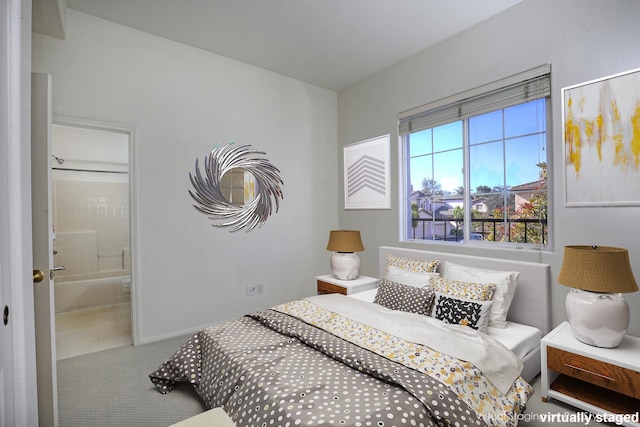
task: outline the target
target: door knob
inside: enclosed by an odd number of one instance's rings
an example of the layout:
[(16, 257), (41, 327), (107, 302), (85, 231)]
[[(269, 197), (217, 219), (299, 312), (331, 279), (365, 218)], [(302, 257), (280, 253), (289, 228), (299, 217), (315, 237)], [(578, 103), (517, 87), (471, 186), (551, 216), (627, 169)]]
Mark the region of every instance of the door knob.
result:
[(40, 270), (33, 270), (33, 282), (36, 283), (41, 282), (44, 278), (44, 273)]

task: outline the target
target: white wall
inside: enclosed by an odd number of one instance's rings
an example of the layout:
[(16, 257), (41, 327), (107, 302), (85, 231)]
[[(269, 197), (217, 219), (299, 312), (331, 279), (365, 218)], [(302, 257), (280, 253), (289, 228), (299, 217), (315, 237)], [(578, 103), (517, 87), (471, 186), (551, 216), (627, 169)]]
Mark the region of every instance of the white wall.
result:
[(64, 162), (58, 165), (55, 158), (51, 160), (52, 167), (60, 169), (86, 169), (128, 172), (129, 154), (129, 141), (130, 137), (128, 133), (108, 131), (84, 127), (61, 125), (52, 125), (52, 154)]
[[(561, 99), (561, 88), (613, 74), (640, 67), (640, 51), (638, 45), (640, 38), (640, 2), (633, 0), (526, 0), (507, 11), (472, 28), (373, 77), (339, 93), (339, 159), (344, 145), (388, 133), (397, 141), (397, 116), (400, 112), (548, 63), (552, 65), (552, 109), (553, 121), (548, 155), (552, 173), (550, 214), (553, 225), (553, 245), (547, 253), (488, 250), (472, 250), (446, 245), (402, 245), (433, 250), (455, 251), (550, 263), (554, 284), (562, 261), (563, 246), (571, 244), (596, 244), (628, 248), (636, 279), (640, 281), (640, 207), (565, 208), (563, 204), (563, 161)], [(393, 209), (384, 211), (343, 211), (342, 180), (339, 189), (340, 227), (360, 229), (367, 250), (361, 254), (364, 274), (377, 275), (377, 254), (375, 249), (380, 245), (397, 245), (399, 241), (399, 213), (398, 209), (399, 165), (397, 146), (391, 152)], [(556, 325), (565, 319), (564, 300), (568, 288), (556, 284), (553, 288), (553, 321)], [(640, 337), (640, 292), (624, 295), (631, 307), (630, 333)]]
[[(337, 97), (336, 93), (248, 65), (69, 10), (67, 40), (61, 40), (38, 34), (33, 34), (33, 70), (52, 74), (54, 114), (135, 127), (134, 156), (131, 163), (137, 213), (137, 254), (131, 254), (138, 262), (137, 300), (140, 323), (138, 341), (147, 342), (195, 330), (201, 326), (225, 320), (293, 298), (312, 294), (315, 289), (314, 275), (327, 273), (329, 255), (325, 250), (328, 233), (338, 222), (337, 187)], [(196, 157), (203, 158), (214, 145), (233, 141), (265, 151), (269, 160), (282, 172), (284, 196), (279, 212), (271, 216), (264, 226), (249, 233), (213, 228), (205, 216), (197, 212), (187, 191), (190, 187), (188, 175), (193, 170)], [(246, 285), (262, 283), (266, 292), (260, 296), (246, 297)]]

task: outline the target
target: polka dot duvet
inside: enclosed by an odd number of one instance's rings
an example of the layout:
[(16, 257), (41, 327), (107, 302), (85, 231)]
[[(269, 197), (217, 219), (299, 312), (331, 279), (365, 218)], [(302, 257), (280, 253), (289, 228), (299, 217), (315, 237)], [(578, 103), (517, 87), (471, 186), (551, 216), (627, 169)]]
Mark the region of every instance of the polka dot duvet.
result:
[[(363, 323), (330, 308), (329, 302), (342, 296), (328, 295), (295, 301), (204, 329), (193, 336), (149, 377), (161, 394), (169, 393), (178, 381), (191, 383), (207, 407), (222, 407), (238, 426), (392, 426), (514, 426), (532, 391), (531, 386), (518, 376), (506, 392), (502, 392), (472, 363), (448, 355), (421, 343), (412, 342), (371, 326), (370, 318), (387, 315), (374, 304), (349, 299), (349, 303), (358, 305), (356, 312), (370, 311), (363, 316)], [(321, 297), (324, 304), (314, 304)], [(421, 316), (407, 312), (406, 316)]]

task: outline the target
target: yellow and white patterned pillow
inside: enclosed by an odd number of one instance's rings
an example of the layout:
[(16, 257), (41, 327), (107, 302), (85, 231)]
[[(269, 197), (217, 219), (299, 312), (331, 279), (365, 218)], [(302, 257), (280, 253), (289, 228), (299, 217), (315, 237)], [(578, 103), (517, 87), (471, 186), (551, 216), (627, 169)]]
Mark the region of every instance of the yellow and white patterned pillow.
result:
[(406, 258), (393, 255), (387, 255), (386, 260), (386, 264), (387, 268), (384, 270), (388, 270), (388, 267), (391, 266), (397, 267), (401, 269), (416, 272), (435, 272), (439, 264), (439, 260), (423, 260)]
[(436, 277), (431, 282), (431, 288), (440, 293), (459, 298), (478, 301), (491, 301), (496, 287), (495, 284), (485, 284), (453, 280), (442, 277)]

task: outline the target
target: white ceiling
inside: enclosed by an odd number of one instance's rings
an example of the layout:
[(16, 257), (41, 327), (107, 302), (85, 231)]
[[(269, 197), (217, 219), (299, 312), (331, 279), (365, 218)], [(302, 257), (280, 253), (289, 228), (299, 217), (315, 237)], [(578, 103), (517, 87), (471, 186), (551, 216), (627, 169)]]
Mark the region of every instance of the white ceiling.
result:
[(213, 0), (67, 0), (68, 7), (98, 17), (254, 65), (332, 90), (343, 89), (434, 45), (512, 6), (522, 0)]

